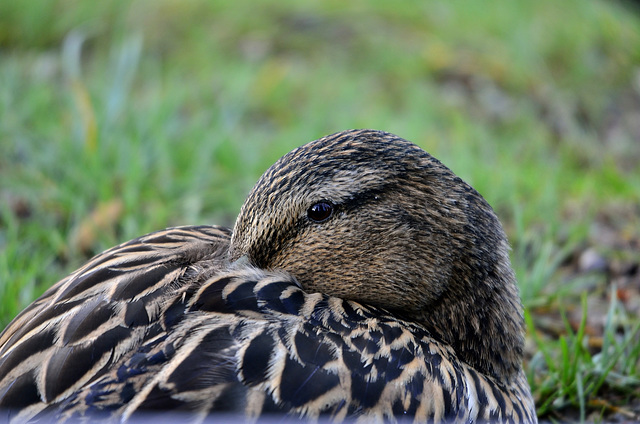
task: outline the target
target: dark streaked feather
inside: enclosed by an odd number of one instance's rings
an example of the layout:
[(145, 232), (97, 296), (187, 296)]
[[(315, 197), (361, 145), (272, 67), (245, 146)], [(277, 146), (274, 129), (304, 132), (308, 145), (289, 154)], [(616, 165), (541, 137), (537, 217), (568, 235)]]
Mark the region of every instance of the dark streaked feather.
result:
[(125, 354), (136, 349), (145, 339), (161, 330), (147, 325), (151, 322), (162, 324), (157, 318), (162, 316), (172, 300), (178, 304), (186, 289), (211, 272), (220, 269), (226, 261), (230, 232), (226, 228), (201, 226), (175, 228), (153, 233), (118, 246), (95, 257), (88, 264), (52, 287), (39, 299), (21, 313), (5, 330), (0, 337), (0, 407), (26, 407), (32, 402), (34, 411), (45, 406), (41, 402), (54, 402), (64, 398), (104, 373)]
[[(113, 411), (118, 416), (131, 417), (146, 410), (186, 410), (201, 416), (231, 410), (255, 416), (267, 410), (311, 417), (356, 418), (361, 415), (382, 418), (415, 416), (419, 419), (476, 420), (513, 416), (531, 422), (530, 410), (504, 401), (471, 411), (468, 406), (488, 397), (498, 398), (492, 388), (496, 381), (487, 381), (474, 370), (458, 362), (451, 350), (433, 343), (431, 335), (419, 325), (400, 321), (385, 311), (322, 295), (304, 293), (290, 277), (253, 270), (238, 270), (217, 275), (204, 282), (190, 299), (184, 319), (167, 330), (167, 335), (142, 344), (136, 352), (124, 357), (106, 374), (65, 402), (60, 416), (67, 418), (93, 412)], [(222, 311), (200, 310), (198, 305), (206, 304), (201, 296), (219, 292), (225, 305)], [(281, 311), (282, 301), (294, 297), (298, 293), (300, 315)], [(501, 387), (510, 396), (526, 396), (515, 388)], [(249, 292), (253, 294), (251, 303), (239, 303), (236, 298), (246, 298)]]

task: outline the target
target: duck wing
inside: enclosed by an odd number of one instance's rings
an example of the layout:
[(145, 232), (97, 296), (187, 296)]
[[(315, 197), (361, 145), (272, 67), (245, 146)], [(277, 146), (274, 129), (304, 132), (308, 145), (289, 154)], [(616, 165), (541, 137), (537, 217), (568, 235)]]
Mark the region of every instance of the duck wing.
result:
[(172, 318), (181, 314), (179, 300), (186, 297), (186, 291), (197, 286), (197, 282), (224, 267), (231, 233), (227, 228), (210, 226), (188, 226), (158, 231), (130, 241), (99, 254), (78, 270), (53, 286), (12, 321), (0, 336), (0, 408), (18, 412), (19, 416), (28, 417), (43, 409), (47, 404), (56, 403), (66, 398), (111, 369), (114, 364), (149, 339), (165, 332)]
[(335, 420), (394, 421), (408, 418), (417, 422), (438, 421), (533, 421), (530, 408), (519, 400), (526, 399), (519, 384), (503, 386), (483, 376), (457, 359), (453, 350), (437, 341), (421, 326), (400, 320), (383, 310), (320, 294), (306, 294), (293, 278), (285, 274), (245, 269), (216, 274), (200, 285), (190, 298), (184, 316), (172, 322), (170, 330), (148, 341), (113, 367), (111, 371), (55, 407), (56, 417), (64, 419), (101, 416), (123, 420), (133, 419), (154, 410), (186, 411), (202, 420), (224, 413), (233, 413), (253, 419), (273, 413), (287, 413), (293, 418), (315, 419), (325, 417)]

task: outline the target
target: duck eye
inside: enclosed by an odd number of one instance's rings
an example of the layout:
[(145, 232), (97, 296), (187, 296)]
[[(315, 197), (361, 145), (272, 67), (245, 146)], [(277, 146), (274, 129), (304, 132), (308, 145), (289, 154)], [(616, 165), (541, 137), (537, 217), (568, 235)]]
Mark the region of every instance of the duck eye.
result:
[(318, 202), (313, 205), (309, 208), (307, 212), (307, 216), (313, 221), (318, 222), (322, 222), (328, 219), (332, 215), (333, 211), (333, 205), (327, 202)]

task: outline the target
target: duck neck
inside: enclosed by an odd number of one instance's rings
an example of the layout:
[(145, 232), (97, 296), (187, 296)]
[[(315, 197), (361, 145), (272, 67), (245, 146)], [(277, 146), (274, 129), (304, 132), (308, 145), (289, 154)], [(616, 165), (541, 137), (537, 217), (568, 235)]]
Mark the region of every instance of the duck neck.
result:
[(483, 374), (492, 376), (499, 382), (509, 383), (516, 378), (521, 369), (524, 345), (524, 323), (521, 306), (513, 272), (507, 261), (506, 267), (498, 267), (491, 272), (486, 273), (481, 281), (471, 279), (451, 286), (459, 289), (447, 291), (423, 315), (421, 321), (432, 334), (451, 346), (459, 358)]

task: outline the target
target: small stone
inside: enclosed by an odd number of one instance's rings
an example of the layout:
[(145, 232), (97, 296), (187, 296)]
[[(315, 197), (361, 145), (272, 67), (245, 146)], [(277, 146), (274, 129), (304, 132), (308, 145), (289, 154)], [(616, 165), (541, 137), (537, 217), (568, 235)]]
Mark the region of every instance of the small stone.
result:
[(601, 255), (593, 248), (589, 248), (584, 251), (581, 254), (578, 261), (578, 265), (579, 271), (584, 272), (606, 272), (608, 265), (606, 259)]

